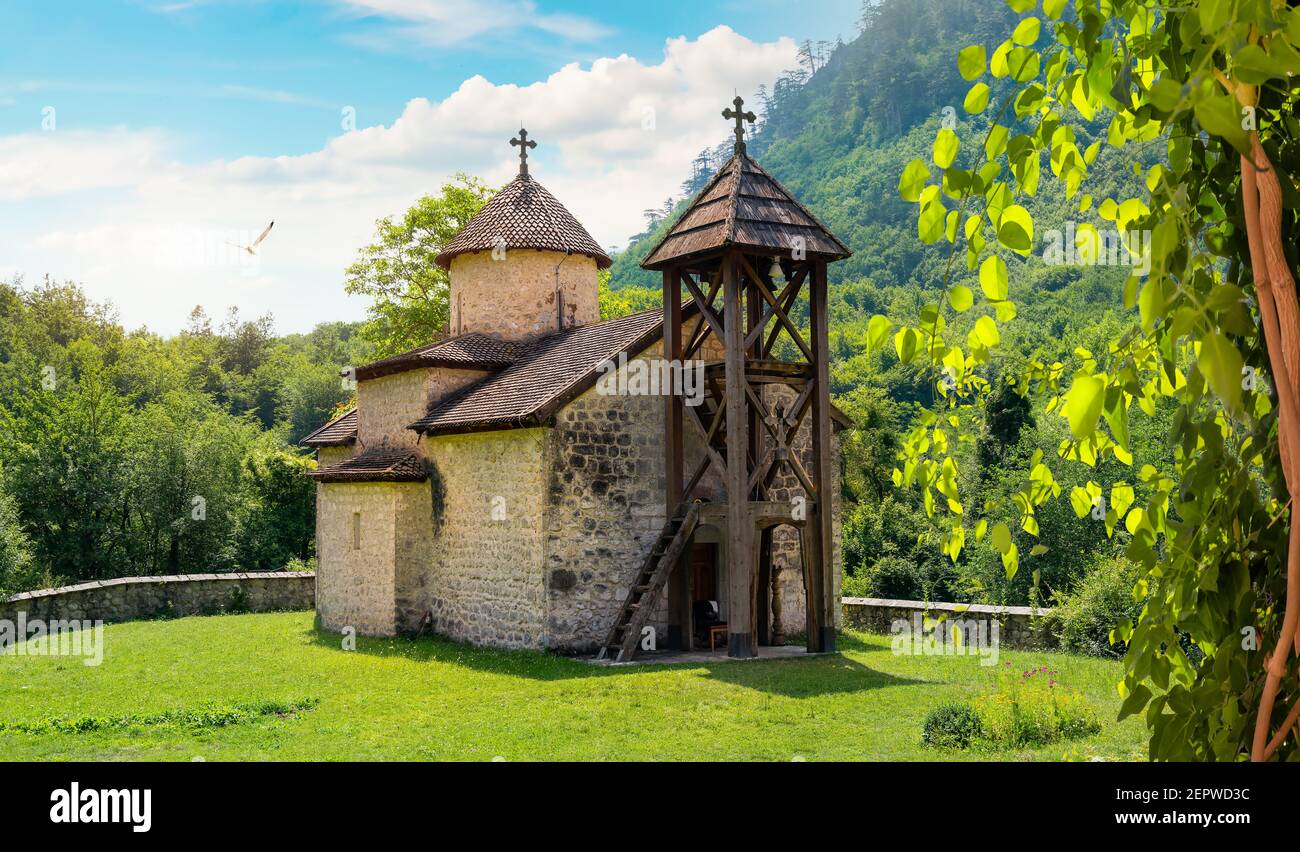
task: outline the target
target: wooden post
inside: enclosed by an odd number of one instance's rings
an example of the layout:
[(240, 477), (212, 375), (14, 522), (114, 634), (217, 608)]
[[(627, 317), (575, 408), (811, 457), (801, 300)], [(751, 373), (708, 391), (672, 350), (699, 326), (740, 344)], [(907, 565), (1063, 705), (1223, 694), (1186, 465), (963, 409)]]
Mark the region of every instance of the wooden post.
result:
[[(679, 508), (683, 486), (684, 443), (682, 397), (674, 392), (665, 393), (665, 500), (666, 518), (670, 518)], [(668, 647), (690, 651), (692, 630), (691, 623), (692, 617), (687, 562), (689, 558), (687, 554), (674, 567), (668, 581)], [(678, 268), (674, 267), (663, 271), (664, 324), (663, 328), (664, 358), (675, 366), (680, 364), (683, 349), (680, 281)]]
[(748, 436), (748, 409), (745, 386), (744, 318), (737, 257), (732, 251), (723, 257), (726, 408), (726, 463), (728, 594), (728, 656), (745, 658), (757, 655), (754, 640), (755, 564), (753, 542), (753, 523), (749, 513), (747, 456)]
[(818, 612), (817, 623), (820, 635), (814, 641), (811, 618), (809, 624), (809, 650), (835, 651), (834, 606), (834, 557), (832, 531), (835, 480), (831, 436), (827, 291), (826, 262), (819, 260), (813, 264), (810, 292), (810, 325), (815, 387), (812, 402), (812, 479), (817, 492), (814, 512), (810, 514), (808, 533), (813, 542), (814, 563), (805, 563), (805, 571), (814, 573), (817, 582), (809, 584), (810, 596), (807, 602), (810, 615), (815, 606)]

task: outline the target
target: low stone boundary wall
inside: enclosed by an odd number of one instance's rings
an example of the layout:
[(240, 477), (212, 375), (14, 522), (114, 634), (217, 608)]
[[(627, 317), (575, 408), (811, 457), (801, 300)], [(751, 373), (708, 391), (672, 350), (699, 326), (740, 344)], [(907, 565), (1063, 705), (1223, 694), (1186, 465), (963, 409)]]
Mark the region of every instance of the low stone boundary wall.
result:
[(18, 612), (26, 612), (26, 619), (81, 619), (117, 622), (139, 619), (230, 612), (253, 612), (314, 609), (315, 574), (311, 572), (261, 572), (127, 577), (22, 593), (0, 602), (0, 619), (16, 621)]
[(894, 620), (911, 622), (916, 614), (937, 618), (945, 614), (951, 619), (992, 619), (999, 623), (999, 642), (1009, 648), (1048, 649), (1057, 647), (1058, 641), (1050, 628), (1055, 610), (1048, 608), (1012, 607), (887, 599), (844, 597), (842, 601), (843, 626), (889, 635)]

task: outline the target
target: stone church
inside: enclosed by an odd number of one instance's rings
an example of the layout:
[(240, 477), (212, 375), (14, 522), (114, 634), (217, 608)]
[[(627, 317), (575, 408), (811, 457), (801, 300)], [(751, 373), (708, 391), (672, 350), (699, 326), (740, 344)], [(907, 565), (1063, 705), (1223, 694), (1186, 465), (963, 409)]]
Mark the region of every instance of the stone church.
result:
[[(709, 625), (743, 622), (729, 569), (727, 523), (709, 509), (724, 506), (726, 486), (716, 404), (676, 406), (694, 420), (713, 418), (713, 430), (683, 431), (677, 414), (678, 453), (686, 471), (696, 471), (679, 506), (665, 492), (682, 488), (682, 473), (670, 474), (673, 384), (619, 381), (635, 370), (665, 370), (665, 310), (601, 321), (596, 277), (612, 260), (562, 204), (528, 173), (527, 151), (536, 145), (520, 132), (520, 174), (491, 199), (436, 259), (450, 276), (450, 327), (443, 337), (411, 351), (355, 368), (356, 407), (303, 440), (317, 452), (317, 608), (321, 627), (378, 636), (430, 632), (484, 646), (592, 654), (606, 644), (621, 618), (644, 605), (634, 629), (686, 649), (712, 646)], [(808, 595), (797, 513), (761, 539), (770, 566), (748, 592), (761, 616), (755, 644), (779, 644), (804, 632)], [(848, 251), (744, 153), (739, 128), (737, 155), (701, 194), (722, 197), (713, 218), (745, 219), (743, 183), (764, 197), (759, 212), (796, 222), (827, 245), (825, 257), (847, 257)], [(724, 357), (713, 309), (697, 296), (677, 305), (674, 321), (693, 335), (693, 362), (707, 378)], [(833, 484), (826, 502), (834, 542), (826, 561), (825, 624), (838, 620), (839, 549), (837, 432), (850, 423), (829, 405)], [(753, 480), (767, 505), (801, 504), (807, 478), (776, 469)], [(797, 384), (755, 384), (754, 401), (780, 416), (784, 407), (800, 407)], [(789, 415), (790, 440), (771, 452), (811, 462), (812, 426)], [(692, 209), (665, 242), (688, 236)], [(783, 321), (795, 298), (783, 296)]]

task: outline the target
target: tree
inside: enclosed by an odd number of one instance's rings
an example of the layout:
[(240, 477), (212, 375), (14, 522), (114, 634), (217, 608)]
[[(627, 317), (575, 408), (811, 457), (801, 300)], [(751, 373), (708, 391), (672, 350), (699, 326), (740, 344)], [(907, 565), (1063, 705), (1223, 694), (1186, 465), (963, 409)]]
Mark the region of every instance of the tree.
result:
[(68, 350), (66, 371), (31, 377), (28, 385), (12, 402), (12, 410), (3, 411), (2, 438), (8, 483), (20, 506), (24, 527), (29, 533), (39, 562), (58, 578), (94, 579), (121, 575), (126, 564), (128, 533), (126, 522), (127, 503), (123, 483), (128, 411), (114, 386), (111, 368), (104, 363), (103, 353), (89, 340), (74, 340)]
[[(1036, 0), (1007, 0), (1021, 19), (990, 56), (981, 44), (960, 51), (956, 68), (973, 85), (964, 99), (967, 124), (937, 131), (931, 161), (912, 160), (901, 173), (899, 195), (918, 206), (918, 234), (924, 243), (949, 242), (949, 270), (960, 255), (979, 274), (981, 315), (964, 341), (947, 332), (948, 318), (974, 308), (972, 288), (954, 283), (892, 337), (900, 358), (928, 368), (940, 401), (906, 438), (898, 481), (949, 514), (943, 550), (955, 561), (965, 546), (967, 523), (1014, 577), (1023, 558), (1019, 549), (1039, 534), (1038, 509), (1066, 493), (1077, 516), (1131, 535), (1126, 554), (1143, 568), (1133, 596), (1147, 601), (1136, 622), (1118, 626), (1114, 637), (1127, 644), (1121, 716), (1144, 712), (1154, 759), (1283, 759), (1300, 754), (1294, 730), (1300, 702), (1287, 713), (1276, 698), (1300, 693), (1290, 654), (1300, 643), (1300, 529), (1290, 513), (1300, 489), (1300, 319), (1289, 247), (1300, 237), (1294, 190), (1300, 150), (1294, 116), (1300, 89), (1300, 11), (1279, 0), (1210, 0), (1176, 7), (1147, 0), (1045, 1), (1039, 18)], [(1132, 267), (1123, 295), (1133, 320), (1098, 352), (1081, 347), (1065, 362), (1023, 358), (1014, 380), (1069, 425), (1057, 455), (1096, 471), (1104, 459), (1131, 466), (1130, 417), (1155, 415), (1165, 399), (1173, 406), (1169, 468), (1146, 464), (1128, 481), (1082, 483), (1065, 491), (1037, 452), (1016, 498), (1019, 531), (981, 517), (991, 506), (964, 508), (952, 448), (975, 432), (991, 391), (980, 371), (1016, 318), (1007, 259), (1034, 257), (1035, 220), (1021, 202), (1038, 192), (1044, 153), (1057, 187), (1083, 220), (1068, 242), (1046, 233), (1038, 245), (1095, 262), (1108, 245), (1095, 222), (1112, 233), (1110, 262)], [(1104, 146), (1126, 149), (1145, 183), (1139, 197), (1094, 199), (1081, 191)], [(1165, 151), (1165, 162), (1144, 162), (1152, 148)], [(952, 430), (960, 440), (936, 441), (936, 432)], [(1102, 124), (1104, 139), (1087, 139), (1094, 124)]]
[(4, 488), (3, 471), (0, 471), (0, 598), (36, 587), (39, 583), (40, 571), (31, 553), (31, 543), (22, 528), (17, 504), (13, 498)]
[(495, 193), (477, 178), (459, 173), (453, 182), (445, 184), (437, 196), (423, 196), (398, 220), (388, 216), (377, 221), (375, 241), (360, 250), (356, 261), (346, 271), (345, 292), (367, 296), (373, 299), (362, 334), (375, 348), (375, 357), (386, 357), (428, 343), (446, 328), (449, 316), (449, 276), (435, 261), (436, 256)]
[(315, 532), (315, 484), (306, 474), (316, 467), (312, 459), (287, 450), (276, 449), (252, 453), (243, 462), (241, 513), (238, 523), (237, 560), (244, 570), (280, 570), (292, 559), (306, 559), (311, 555)]

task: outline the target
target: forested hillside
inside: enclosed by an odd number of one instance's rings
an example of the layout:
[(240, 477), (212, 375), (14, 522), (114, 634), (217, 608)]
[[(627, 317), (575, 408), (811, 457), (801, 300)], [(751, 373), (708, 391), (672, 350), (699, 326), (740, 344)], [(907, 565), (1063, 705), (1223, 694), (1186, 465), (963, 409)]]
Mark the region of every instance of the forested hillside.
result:
[(362, 360), (355, 324), (325, 324), (306, 335), (276, 336), (270, 318), (243, 320), (233, 312), (217, 325), (196, 309), (186, 331), (168, 339), (146, 331), (128, 332), (118, 323), (111, 306), (90, 302), (77, 285), (47, 281), (29, 287), (20, 278), (0, 288), (0, 593), (60, 583), (120, 576), (227, 570), (271, 570), (311, 558), (314, 533), (314, 485), (302, 472), (313, 462), (293, 445), (351, 395), (338, 376), (339, 366)]
[[(836, 400), (859, 424), (844, 442), (846, 590), (879, 596), (1003, 603), (1062, 602), (1070, 591), (1125, 607), (1126, 592), (1114, 600), (1131, 568), (1120, 559), (1125, 532), (1109, 540), (1102, 525), (1081, 523), (1069, 507), (1047, 507), (1040, 517), (1045, 553), (1034, 555), (1012, 581), (986, 549), (967, 548), (955, 565), (939, 553), (937, 531), (916, 499), (893, 488), (896, 445), (920, 405), (930, 403), (937, 377), (917, 367), (901, 364), (892, 343), (869, 353), (869, 319), (874, 315), (911, 318), (942, 295), (946, 275), (979, 291), (979, 281), (962, 256), (950, 259), (946, 241), (927, 246), (918, 239), (915, 207), (899, 198), (899, 175), (913, 158), (930, 162), (936, 131), (945, 120), (957, 122), (965, 139), (987, 127), (1001, 93), (994, 87), (986, 113), (970, 116), (962, 103), (970, 84), (958, 74), (956, 54), (968, 44), (997, 45), (1018, 19), (1002, 0), (881, 0), (864, 4), (861, 34), (820, 57), (806, 48), (803, 67), (783, 77), (765, 98), (749, 152), (849, 245), (855, 256), (831, 266), (831, 329)], [(1018, 337), (1000, 341), (1006, 358), (1033, 356), (1052, 364), (1081, 348), (1102, 347), (1124, 323), (1121, 290), (1129, 268), (1048, 265), (1039, 244), (1027, 259), (1007, 252), (1011, 294), (1022, 320), (1014, 324)], [(1079, 473), (1056, 461), (1056, 449), (1068, 432), (1060, 416), (1030, 409), (1022, 398), (1004, 387), (996, 397), (1001, 405), (962, 471), (976, 471), (960, 484), (966, 506), (983, 506), (990, 523), (1015, 517), (1012, 496), (1021, 486), (1026, 460), (1039, 449), (1068, 493)], [(1132, 162), (1107, 151), (1092, 167), (1088, 182), (1096, 197), (1081, 205), (1064, 203), (1049, 163), (1042, 163), (1039, 194), (1016, 200), (1030, 210), (1041, 234), (1070, 222), (1098, 224), (1096, 206), (1134, 181)], [(648, 211), (649, 229), (620, 254), (612, 270), (611, 293), (633, 306), (656, 301), (657, 280), (637, 266), (672, 220), (661, 211)], [(1160, 450), (1160, 434), (1134, 435), (1135, 465)], [(716, 166), (731, 154), (726, 144), (701, 154), (698, 162)], [(699, 166), (682, 189), (689, 194), (708, 180), (708, 170)], [(1002, 362), (995, 361), (985, 378), (998, 383)], [(1123, 473), (1094, 471), (1100, 481), (1123, 478)], [(1106, 118), (1099, 116), (1091, 132), (1104, 133)], [(962, 313), (957, 322), (974, 323), (975, 315)]]

